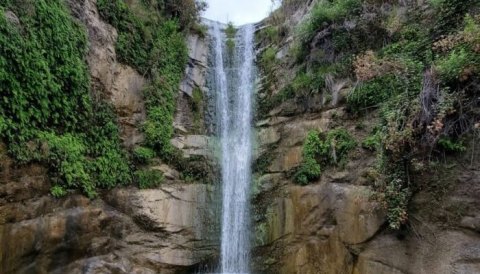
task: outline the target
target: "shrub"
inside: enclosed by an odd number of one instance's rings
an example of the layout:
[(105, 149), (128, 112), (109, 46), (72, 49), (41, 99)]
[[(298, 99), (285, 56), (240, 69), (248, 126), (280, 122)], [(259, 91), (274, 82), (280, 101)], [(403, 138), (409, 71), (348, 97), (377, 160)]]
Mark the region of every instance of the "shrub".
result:
[(89, 96), (89, 87), (90, 83), (86, 64), (84, 58), (87, 48), (85, 30), (73, 20), (64, 5), (63, 1), (53, 1), (39, 0), (31, 3), (30, 9), (34, 10), (33, 14), (23, 16), (19, 13), (23, 26), (22, 30), (13, 25), (5, 18), (3, 10), (0, 10), (0, 91), (2, 98), (0, 106), (4, 129), (0, 133), (9, 142), (17, 141), (22, 142), (27, 141), (35, 136), (35, 129), (44, 129), (57, 128), (66, 131), (87, 127), (86, 122), (91, 109), (91, 100)]
[[(157, 11), (146, 8), (142, 11), (149, 15), (135, 14), (130, 7), (121, 0), (110, 1), (99, 0), (97, 4), (102, 17), (118, 29), (119, 37), (116, 46), (117, 52), (121, 61), (131, 65), (151, 79), (151, 83), (144, 91), (146, 100), (147, 118), (144, 128), (146, 139), (146, 145), (158, 152), (161, 157), (166, 158), (171, 151), (170, 140), (173, 134), (173, 117), (175, 109), (175, 98), (179, 84), (181, 80), (188, 57), (184, 34), (180, 32), (179, 24), (174, 20), (167, 20)], [(156, 2), (157, 7), (161, 10), (168, 11), (175, 17), (181, 17), (184, 12), (191, 15), (192, 0), (176, 2)], [(187, 7), (186, 11), (179, 8), (183, 6)], [(190, 19), (184, 18), (183, 22)], [(150, 5), (155, 4), (150, 1)]]
[(55, 198), (59, 198), (64, 196), (68, 193), (67, 192), (63, 187), (56, 185), (52, 187), (50, 191), (51, 193)]
[(90, 197), (95, 196), (97, 186), (110, 187), (120, 182), (125, 183), (129, 182), (129, 167), (125, 156), (121, 150), (115, 113), (107, 104), (95, 101), (90, 97), (90, 81), (85, 56), (87, 49), (86, 31), (71, 16), (63, 0), (40, 0), (27, 3), (8, 3), (10, 9), (15, 11), (21, 22), (21, 29), (7, 21), (0, 7), (0, 83), (0, 91), (5, 98), (0, 102), (0, 136), (7, 142), (9, 152), (18, 162), (27, 163), (34, 160), (47, 164), (54, 186), (51, 191), (54, 196), (64, 195), (68, 189), (80, 189)]
[(303, 155), (303, 160), (301, 165), (299, 169), (295, 175), (295, 182), (301, 185), (306, 185), (310, 182), (319, 178), (321, 174), (321, 167), (316, 159), (322, 154), (324, 145), (320, 139), (318, 131), (310, 131), (308, 134), (304, 143), (302, 155)]
[(382, 140), (381, 135), (379, 131), (376, 132), (368, 136), (362, 143), (362, 147), (369, 150), (374, 151), (379, 149), (380, 147), (381, 149), (381, 142)]
[(145, 147), (138, 147), (134, 149), (134, 153), (133, 154), (136, 161), (141, 164), (147, 164), (149, 163), (151, 159), (155, 157), (155, 153), (152, 149)]
[(137, 180), (139, 188), (142, 189), (153, 188), (158, 186), (162, 183), (164, 179), (163, 174), (161, 171), (155, 170), (139, 170), (135, 172), (135, 176)]
[(82, 140), (72, 134), (56, 135), (55, 133), (47, 132), (40, 132), (38, 135), (38, 139), (41, 152), (39, 160), (46, 160), (50, 167), (50, 172), (58, 182), (56, 184), (65, 188), (81, 188), (87, 196), (92, 197), (96, 196), (95, 185), (89, 173), (89, 168), (87, 160), (85, 157), (86, 148)]
[(378, 107), (382, 103), (396, 94), (400, 93), (405, 91), (405, 84), (397, 76), (393, 75), (386, 75), (362, 84), (358, 86), (348, 95), (347, 100), (347, 105), (349, 110), (354, 112), (358, 112), (363, 111), (369, 108)]
[(458, 141), (454, 141), (450, 139), (443, 137), (444, 138), (440, 138), (438, 142), (438, 146), (444, 149), (445, 151), (450, 152), (464, 152), (466, 151), (466, 147), (465, 146), (462, 142)]
[(276, 51), (275, 49), (270, 47), (271, 48), (268, 48), (262, 53), (261, 58), (261, 64), (262, 66), (265, 70), (270, 72), (273, 68), (275, 64), (276, 60)]
[(319, 92), (321, 88), (325, 86), (325, 80), (322, 73), (317, 72), (315, 73), (310, 73), (302, 72), (297, 74), (293, 81), (291, 85), (297, 96), (306, 96), (310, 94), (317, 93)]
[(478, 64), (480, 64), (478, 61), (478, 57), (471, 52), (464, 48), (459, 48), (452, 51), (446, 56), (437, 60), (435, 68), (444, 81), (448, 82), (462, 78), (463, 78), (464, 73), (472, 73), (465, 71), (470, 68), (473, 71)]
[(325, 142), (323, 146), (323, 155), (326, 160), (327, 161), (332, 164), (343, 164), (349, 151), (353, 150), (357, 146), (356, 142), (348, 132), (348, 131), (342, 128), (338, 128), (328, 132)]
[(301, 27), (301, 36), (304, 43), (310, 41), (317, 32), (318, 30), (322, 28), (324, 24), (328, 24), (333, 22), (342, 20), (348, 16), (357, 12), (361, 7), (361, 1), (357, 0), (335, 0), (333, 1), (321, 1), (314, 6), (309, 18), (306, 21)]
[(321, 164), (326, 165), (341, 165), (345, 163), (348, 154), (357, 144), (356, 142), (345, 129), (339, 128), (330, 131), (321, 138), (318, 132), (314, 131), (309, 132), (303, 146), (303, 160), (298, 170), (295, 175), (295, 180), (297, 184), (305, 185), (314, 180), (318, 179), (321, 174)]
[(387, 211), (387, 220), (390, 228), (398, 230), (402, 224), (405, 224), (408, 219), (408, 204), (411, 197), (411, 192), (408, 188), (403, 187), (403, 182), (399, 179), (395, 179), (387, 184), (384, 194), (385, 204)]

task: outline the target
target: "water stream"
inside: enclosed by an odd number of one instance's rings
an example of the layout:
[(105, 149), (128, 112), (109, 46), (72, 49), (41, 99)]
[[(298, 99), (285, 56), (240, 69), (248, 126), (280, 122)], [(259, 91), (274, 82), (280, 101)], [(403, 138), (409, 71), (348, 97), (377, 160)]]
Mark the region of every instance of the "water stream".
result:
[(222, 187), (221, 245), (221, 256), (218, 271), (222, 273), (249, 273), (250, 230), (249, 199), (251, 176), (252, 144), (252, 102), (254, 86), (254, 25), (246, 25), (239, 28), (236, 33), (233, 46), (226, 43), (227, 38), (224, 32), (225, 25), (212, 22), (210, 26), (212, 67), (212, 91), (215, 95), (216, 100), (215, 104), (217, 124), (217, 132), (220, 142), (220, 160)]

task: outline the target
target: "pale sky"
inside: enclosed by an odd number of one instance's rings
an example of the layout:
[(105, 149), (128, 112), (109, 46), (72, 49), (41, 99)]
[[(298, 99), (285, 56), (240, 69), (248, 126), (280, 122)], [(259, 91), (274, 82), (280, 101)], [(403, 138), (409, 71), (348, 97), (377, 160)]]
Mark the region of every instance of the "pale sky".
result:
[(248, 23), (255, 23), (260, 21), (266, 17), (271, 10), (272, 3), (271, 0), (206, 0), (209, 6), (208, 10), (203, 15), (203, 17), (213, 20), (225, 23), (232, 22), (237, 26), (239, 26)]

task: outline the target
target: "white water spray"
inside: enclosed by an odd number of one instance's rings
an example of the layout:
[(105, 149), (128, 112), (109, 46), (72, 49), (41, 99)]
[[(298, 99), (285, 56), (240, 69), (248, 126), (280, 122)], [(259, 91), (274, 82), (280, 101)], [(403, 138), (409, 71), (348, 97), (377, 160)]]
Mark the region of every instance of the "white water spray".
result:
[(216, 99), (216, 115), (221, 147), (221, 156), (220, 161), (222, 185), (221, 256), (219, 271), (223, 273), (249, 273), (250, 229), (249, 200), (251, 175), (252, 145), (252, 101), (254, 85), (254, 25), (243, 26), (238, 30), (234, 40), (235, 49), (226, 47), (226, 37), (223, 30), (225, 26), (214, 22), (209, 30), (212, 38), (213, 56), (213, 79), (212, 83)]

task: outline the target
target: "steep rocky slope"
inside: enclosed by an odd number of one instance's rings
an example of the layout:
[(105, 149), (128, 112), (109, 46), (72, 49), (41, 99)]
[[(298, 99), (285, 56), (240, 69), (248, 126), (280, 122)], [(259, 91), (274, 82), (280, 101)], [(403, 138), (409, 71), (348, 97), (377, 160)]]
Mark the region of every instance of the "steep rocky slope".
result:
[[(165, 177), (163, 185), (156, 189), (139, 190), (135, 186), (101, 192), (98, 198), (91, 200), (80, 194), (72, 194), (65, 198), (55, 199), (50, 193), (52, 179), (44, 166), (37, 164), (19, 165), (8, 156), (6, 146), (1, 146), (0, 210), (0, 273), (183, 273), (193, 271), (198, 265), (216, 256), (218, 243), (215, 223), (216, 213), (210, 208), (216, 199), (214, 186), (186, 182), (178, 171), (158, 159), (153, 161), (151, 168), (162, 171)], [(131, 67), (119, 62), (116, 55), (115, 46), (118, 37), (116, 29), (101, 19), (95, 0), (67, 1), (72, 15), (85, 27), (88, 37), (88, 48), (87, 61), (95, 96), (103, 98), (113, 106), (120, 126), (120, 136), (124, 146), (129, 150), (145, 141), (141, 127), (146, 118), (143, 91), (149, 80)], [(195, 128), (191, 105), (193, 89), (204, 90), (207, 49), (204, 38), (192, 33), (188, 39), (189, 63), (182, 86), (179, 90), (175, 122), (176, 134), (173, 142), (186, 156), (209, 157), (207, 137), (203, 135), (204, 129)], [(14, 13), (7, 11), (11, 19), (16, 17)]]
[[(399, 30), (404, 23), (409, 10), (415, 8), (426, 14), (433, 11), (424, 3), (363, 3), (353, 16), (345, 16), (338, 5), (349, 1), (333, 1), (314, 12), (316, 1), (284, 1), (282, 7), (265, 20), (258, 34), (259, 65), (261, 69), (261, 83), (258, 93), (259, 111), (256, 125), (258, 142), (254, 194), (256, 247), (254, 251), (255, 269), (261, 273), (386, 273), (480, 273), (479, 254), (480, 238), (478, 227), (480, 158), (477, 148), (478, 132), (468, 135), (465, 149), (468, 153), (442, 153), (438, 163), (434, 152), (430, 160), (416, 162), (417, 169), (428, 169), (422, 172), (412, 171), (413, 179), (418, 185), (408, 205), (408, 220), (398, 229), (389, 229), (387, 202), (378, 196), (380, 183), (378, 150), (364, 144), (382, 119), (380, 111), (371, 110), (353, 114), (348, 101), (361, 82), (354, 73), (330, 68), (350, 62), (344, 56), (377, 49), (382, 45), (369, 43), (379, 39), (387, 42), (396, 39), (381, 31), (383, 17), (397, 20)], [(305, 141), (310, 132), (326, 134), (339, 128), (345, 129), (358, 144), (338, 166), (320, 162), (321, 175), (304, 185), (296, 179), (305, 162)], [(309, 19), (326, 10), (338, 18), (331, 18), (317, 26), (300, 62), (296, 61), (299, 45)], [(356, 44), (337, 44), (344, 30)], [(334, 147), (342, 141), (336, 142), (328, 145)], [(377, 85), (377, 92), (381, 93), (382, 87)], [(320, 84), (315, 86), (316, 76)], [(475, 89), (478, 95), (478, 84)]]

